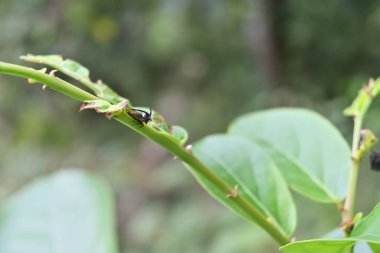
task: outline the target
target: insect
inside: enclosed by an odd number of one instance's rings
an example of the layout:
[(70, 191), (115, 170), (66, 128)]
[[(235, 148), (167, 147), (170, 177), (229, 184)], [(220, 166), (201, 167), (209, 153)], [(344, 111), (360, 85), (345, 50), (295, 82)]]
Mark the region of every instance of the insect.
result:
[(376, 171), (380, 171), (380, 153), (374, 152), (372, 152), (370, 156), (371, 169)]
[(128, 109), (127, 112), (135, 121), (136, 122), (140, 125), (140, 128), (144, 126), (143, 125), (148, 123), (148, 122), (152, 121), (152, 111), (150, 107), (149, 111), (150, 109), (149, 113), (143, 110), (135, 109), (131, 108), (133, 109)]

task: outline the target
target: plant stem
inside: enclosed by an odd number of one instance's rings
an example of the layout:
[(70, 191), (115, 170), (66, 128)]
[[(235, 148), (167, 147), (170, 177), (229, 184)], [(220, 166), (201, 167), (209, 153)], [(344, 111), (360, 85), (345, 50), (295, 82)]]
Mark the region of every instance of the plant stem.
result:
[(0, 73), (21, 77), (34, 80), (43, 84), (45, 84), (51, 89), (59, 92), (65, 95), (80, 101), (99, 99), (99, 98), (71, 84), (67, 82), (55, 77), (34, 69), (17, 65), (3, 62), (0, 61)]
[[(219, 190), (227, 194), (234, 190), (227, 184), (216, 174), (195, 157), (193, 154), (187, 151), (181, 146), (175, 142), (174, 142), (152, 128), (139, 128), (130, 124), (130, 120), (127, 115), (123, 114), (114, 118), (117, 119), (116, 120), (132, 128), (136, 131), (167, 149), (171, 153), (187, 164), (197, 173), (202, 175), (215, 185)], [(239, 194), (235, 197), (229, 199), (233, 201), (241, 208), (262, 228), (276, 240), (280, 245), (284, 245), (290, 242), (290, 239), (276, 226), (243, 197)]]
[[(363, 140), (361, 140), (361, 132), (364, 118), (374, 99), (380, 93), (380, 84), (379, 79), (376, 80), (370, 79), (367, 85), (366, 85), (359, 91), (357, 96), (350, 106), (343, 111), (346, 116), (352, 116), (354, 121), (353, 137), (351, 155), (351, 167), (348, 185), (348, 189), (342, 211), (342, 224), (346, 226), (345, 232), (348, 236), (351, 232), (354, 225), (352, 221), (354, 215), (357, 181), (358, 180), (359, 166), (364, 152), (367, 152), (377, 141), (375, 136), (371, 132), (372, 136), (368, 137), (367, 133), (363, 133)], [(367, 138), (373, 138), (369, 140), (370, 144), (367, 143)]]
[[(114, 119), (127, 126), (151, 140), (157, 143), (165, 148), (174, 155), (190, 166), (194, 172), (199, 174), (206, 178), (218, 188), (218, 190), (227, 194), (232, 192), (234, 190), (227, 183), (200, 161), (190, 152), (186, 151), (183, 147), (160, 132), (146, 125), (148, 127), (139, 128), (133, 124), (134, 120), (124, 113), (114, 117)], [(55, 77), (33, 69), (0, 61), (0, 73), (32, 79), (46, 85), (50, 88), (70, 97), (80, 101), (99, 99), (101, 99), (87, 92), (82, 90), (71, 84)], [(230, 199), (243, 210), (280, 245), (284, 245), (290, 242), (290, 238), (277, 226), (273, 223), (245, 198), (238, 194), (236, 197)]]
[(358, 158), (357, 153), (359, 145), (360, 139), (360, 132), (362, 127), (363, 119), (363, 115), (359, 115), (354, 118), (354, 124), (353, 137), (351, 154), (351, 158), (352, 162), (351, 167), (349, 178), (348, 189), (342, 213), (342, 222), (348, 222), (352, 220), (354, 213), (355, 200), (356, 194), (356, 190), (358, 175), (360, 161)]

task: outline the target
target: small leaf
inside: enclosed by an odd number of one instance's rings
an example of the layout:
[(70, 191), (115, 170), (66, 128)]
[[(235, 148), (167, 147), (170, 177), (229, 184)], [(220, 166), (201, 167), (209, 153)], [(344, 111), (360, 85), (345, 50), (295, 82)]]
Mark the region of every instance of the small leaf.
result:
[(66, 170), (54, 174), (54, 175), (37, 180), (2, 204), (0, 208), (0, 252), (4, 253), (29, 252), (47, 253), (56, 252), (85, 253), (117, 253), (116, 237), (114, 225), (114, 214), (112, 196), (110, 190), (104, 181), (94, 175), (80, 171)]
[[(186, 130), (183, 128), (179, 126), (170, 126), (163, 116), (154, 110), (152, 113), (152, 122), (151, 126), (155, 129), (166, 135), (169, 138), (176, 142), (182, 146), (185, 144), (188, 138), (188, 134)], [(144, 107), (133, 107), (136, 109), (143, 110), (147, 112), (151, 109)]]
[(128, 100), (125, 100), (119, 103), (114, 105), (105, 100), (88, 100), (83, 102), (85, 103), (80, 107), (80, 111), (87, 109), (94, 109), (96, 112), (105, 114), (107, 118), (111, 118), (118, 115), (123, 112), (123, 110), (128, 104)]
[(360, 212), (356, 214), (352, 220), (353, 225), (354, 224), (358, 223), (361, 219), (363, 215), (363, 214), (364, 213)]
[(153, 112), (152, 119), (153, 122), (159, 129), (164, 130), (164, 131), (169, 133), (169, 125), (163, 116), (157, 112)]
[(287, 182), (294, 190), (314, 200), (322, 202), (339, 202), (344, 198), (347, 188), (350, 160), (350, 150), (347, 143), (342, 136), (332, 124), (321, 116), (309, 110), (299, 109), (284, 108), (263, 111), (246, 115), (239, 118), (230, 126), (229, 133), (235, 135), (242, 136), (258, 144), (265, 149), (267, 154), (276, 162)]
[(88, 69), (77, 62), (70, 59), (63, 60), (62, 56), (58, 55), (35, 55), (28, 54), (28, 55), (19, 57), (25, 61), (43, 64), (50, 66), (60, 71), (70, 77), (76, 80), (89, 88), (99, 97), (107, 100), (113, 103), (119, 103), (124, 101), (125, 99), (112, 90), (111, 88), (100, 80), (96, 82), (92, 82), (90, 78), (90, 73)]
[[(193, 153), (205, 164), (226, 182), (233, 189), (238, 189), (237, 193), (247, 201), (266, 217), (270, 220), (282, 231), (287, 235), (292, 234), (295, 228), (296, 220), (296, 213), (294, 204), (291, 196), (286, 184), (275, 165), (258, 146), (239, 137), (223, 135), (216, 135), (204, 139), (194, 144)], [(221, 192), (209, 181), (201, 175), (190, 169), (190, 170), (205, 189), (213, 196), (226, 206), (245, 218), (255, 222), (248, 214), (227, 197), (231, 196), (232, 192)]]
[(188, 134), (186, 130), (184, 128), (175, 125), (170, 127), (170, 131), (171, 135), (175, 137), (181, 144), (182, 145), (183, 145), (187, 142), (188, 138)]

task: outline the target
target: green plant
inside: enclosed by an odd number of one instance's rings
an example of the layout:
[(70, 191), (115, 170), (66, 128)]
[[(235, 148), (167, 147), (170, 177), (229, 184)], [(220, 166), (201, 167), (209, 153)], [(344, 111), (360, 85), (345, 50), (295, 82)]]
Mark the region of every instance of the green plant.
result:
[[(372, 101), (380, 91), (380, 80), (370, 80), (368, 84), (360, 90), (352, 105), (345, 110), (344, 114), (354, 118), (352, 149), (331, 123), (317, 113), (305, 109), (285, 108), (262, 111), (239, 117), (229, 127), (227, 133), (209, 136), (191, 145), (184, 146), (187, 140), (187, 132), (182, 127), (169, 125), (159, 113), (154, 110), (151, 123), (138, 125), (128, 112), (132, 107), (131, 101), (118, 95), (102, 81), (92, 82), (88, 70), (76, 62), (56, 55), (42, 56), (27, 55), (21, 58), (27, 61), (46, 65), (54, 69), (47, 74), (46, 69), (38, 70), (8, 63), (0, 62), (0, 73), (27, 78), (30, 83), (41, 83), (46, 87), (82, 102), (81, 110), (92, 109), (123, 124), (147, 138), (157, 143), (181, 160), (196, 179), (214, 198), (245, 219), (255, 223), (267, 232), (280, 246), (283, 252), (351, 252), (356, 242), (366, 242), (373, 252), (378, 252), (380, 247), (380, 205), (377, 205), (369, 215), (363, 218), (354, 212), (356, 188), (359, 168), (363, 156), (377, 141), (375, 136), (370, 130), (362, 129), (363, 121)], [(342, 218), (339, 229), (343, 232), (340, 239), (320, 239), (304, 241), (294, 241), (293, 236), (296, 225), (296, 209), (289, 188), (317, 202), (334, 204)], [(58, 70), (94, 92), (93, 95), (53, 75)]]

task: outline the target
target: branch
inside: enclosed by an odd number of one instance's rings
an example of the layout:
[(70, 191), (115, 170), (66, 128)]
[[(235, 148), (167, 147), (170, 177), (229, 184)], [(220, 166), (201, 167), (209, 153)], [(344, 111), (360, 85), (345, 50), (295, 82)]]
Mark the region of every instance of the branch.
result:
[(347, 192), (342, 212), (342, 225), (345, 226), (345, 231), (348, 236), (354, 227), (353, 220), (355, 204), (358, 175), (360, 163), (364, 153), (370, 150), (373, 145), (378, 141), (372, 132), (368, 130), (362, 130), (363, 121), (370, 106), (373, 100), (380, 92), (380, 79), (375, 80), (370, 79), (368, 84), (363, 87), (359, 92), (352, 105), (344, 110), (344, 115), (353, 117), (354, 125), (351, 155), (351, 160), (352, 160)]
[[(207, 178), (211, 182), (221, 191), (227, 194), (233, 191), (232, 187), (231, 187), (216, 174), (196, 158), (191, 152), (187, 151), (184, 147), (164, 133), (148, 125), (144, 125), (142, 128), (134, 124), (134, 119), (130, 117), (127, 113), (122, 113), (113, 117), (117, 121), (127, 126), (140, 134), (162, 146), (185, 163), (188, 164), (191, 169)], [(44, 72), (21, 66), (0, 61), (0, 73), (26, 78), (42, 83), (51, 89), (82, 102), (89, 100), (100, 100), (102, 99), (80, 89), (73, 85), (54, 76), (46, 74)], [(256, 208), (243, 197), (239, 195), (229, 199), (242, 209), (262, 228), (277, 242), (281, 245), (284, 245), (290, 242), (290, 238), (285, 235)]]

